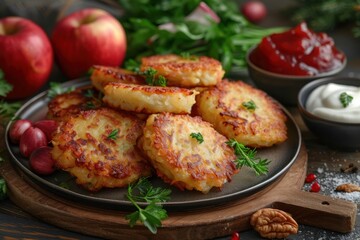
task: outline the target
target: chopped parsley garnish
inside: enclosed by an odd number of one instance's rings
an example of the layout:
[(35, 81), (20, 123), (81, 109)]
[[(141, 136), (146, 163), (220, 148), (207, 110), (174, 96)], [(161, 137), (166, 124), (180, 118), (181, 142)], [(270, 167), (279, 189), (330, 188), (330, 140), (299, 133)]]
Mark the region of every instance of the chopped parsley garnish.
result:
[(190, 136), (195, 139), (201, 144), (203, 141), (204, 143), (204, 140), (202, 135), (199, 131), (198, 133), (191, 133)]
[(340, 95), (339, 99), (343, 107), (345, 108), (352, 102), (353, 98), (352, 96), (347, 94), (346, 92), (342, 92)]
[(254, 101), (252, 100), (251, 100), (247, 102), (244, 102), (243, 101), (242, 106), (251, 111), (254, 111), (256, 108), (257, 107)]
[(139, 73), (145, 77), (145, 79), (146, 83), (151, 86), (161, 86), (165, 87), (167, 85), (167, 81), (165, 77), (161, 75), (157, 75), (157, 70), (156, 70), (152, 68), (149, 68), (144, 71)]
[[(153, 234), (157, 234), (157, 228), (163, 224), (160, 222), (168, 217), (167, 212), (162, 206), (160, 202), (165, 202), (170, 199), (171, 190), (158, 187), (153, 187), (149, 180), (146, 178), (142, 178), (137, 182), (129, 185), (128, 187), (126, 196), (136, 208), (137, 210), (130, 214), (126, 215), (125, 219), (129, 220), (129, 224), (132, 228), (136, 223), (138, 221), (142, 222)], [(144, 208), (140, 207), (136, 201), (144, 201), (150, 203)], [(134, 193), (135, 191), (139, 194)]]
[(116, 129), (112, 130), (112, 132), (107, 136), (107, 140), (108, 139), (116, 140), (118, 136), (119, 129)]

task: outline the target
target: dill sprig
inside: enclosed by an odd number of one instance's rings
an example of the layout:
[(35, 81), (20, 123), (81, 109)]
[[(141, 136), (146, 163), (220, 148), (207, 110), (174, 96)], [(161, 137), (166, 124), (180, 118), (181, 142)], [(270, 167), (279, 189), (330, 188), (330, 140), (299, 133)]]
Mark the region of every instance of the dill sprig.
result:
[(231, 139), (226, 143), (233, 148), (237, 157), (235, 161), (237, 169), (238, 168), (242, 168), (240, 167), (246, 166), (254, 170), (255, 171), (256, 175), (260, 175), (265, 174), (268, 172), (268, 166), (270, 162), (266, 159), (262, 159), (258, 157), (256, 157), (256, 150), (254, 149), (249, 148), (242, 144), (238, 142), (234, 139)]

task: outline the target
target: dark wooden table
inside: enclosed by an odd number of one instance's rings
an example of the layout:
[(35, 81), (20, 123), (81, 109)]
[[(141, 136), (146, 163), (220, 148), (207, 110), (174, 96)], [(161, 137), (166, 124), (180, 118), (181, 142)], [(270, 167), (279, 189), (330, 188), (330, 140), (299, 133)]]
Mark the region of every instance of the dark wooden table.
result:
[[(360, 167), (360, 152), (342, 152), (331, 149), (324, 145), (306, 128), (299, 115), (296, 107), (288, 107), (289, 110), (292, 114), (301, 130), (303, 139), (308, 152), (308, 173), (315, 173), (322, 188), (320, 194), (346, 199), (356, 203), (358, 207), (357, 219), (355, 229), (350, 233), (344, 234), (338, 233), (303, 225), (299, 225), (299, 234), (287, 238), (297, 240), (304, 239), (309, 240), (314, 239), (339, 240), (337, 239), (349, 240), (360, 239), (360, 193), (347, 194), (334, 192), (335, 186), (343, 181), (348, 181), (356, 184), (360, 184), (360, 176), (356, 173), (343, 175), (340, 171), (341, 167), (352, 163)], [(92, 237), (64, 230), (48, 224), (37, 219), (22, 210), (22, 206), (16, 206), (8, 199), (0, 202), (0, 236), (4, 239), (97, 239)], [(346, 76), (353, 76), (360, 77), (360, 48), (359, 39), (353, 39), (349, 26), (330, 33), (334, 38), (338, 47), (344, 51), (348, 58), (348, 65), (341, 75)], [(277, 14), (280, 4), (285, 1), (265, 1), (269, 9), (269, 16), (263, 26), (281, 26), (287, 20), (282, 18)], [(254, 231), (251, 230), (240, 233), (241, 240), (260, 239), (259, 235)], [(3, 149), (3, 138), (0, 142), (0, 149)], [(230, 236), (224, 236), (221, 240), (230, 239)], [(304, 191), (308, 191), (308, 185), (304, 185)], [(53, 76), (57, 76), (58, 73), (54, 70)], [(1, 136), (3, 136), (3, 129), (0, 129)]]

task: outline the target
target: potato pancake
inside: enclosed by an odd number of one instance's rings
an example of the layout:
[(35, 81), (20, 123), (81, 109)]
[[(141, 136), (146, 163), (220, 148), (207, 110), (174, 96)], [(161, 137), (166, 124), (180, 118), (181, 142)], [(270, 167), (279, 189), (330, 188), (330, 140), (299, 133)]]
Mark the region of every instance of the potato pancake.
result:
[(97, 89), (102, 92), (104, 91), (104, 86), (109, 83), (112, 82), (133, 83), (131, 84), (145, 84), (145, 80), (144, 77), (133, 72), (125, 69), (114, 67), (110, 67), (96, 65), (92, 67), (92, 72), (90, 78), (93, 86)]
[(143, 135), (138, 142), (139, 147), (149, 158), (159, 177), (182, 190), (186, 189), (191, 190), (194, 189), (206, 193), (213, 187), (220, 188), (227, 182), (231, 180), (232, 175), (238, 172), (234, 163), (236, 157), (232, 148), (227, 145), (227, 138), (217, 132), (208, 122), (204, 122), (200, 117), (192, 117), (188, 115), (178, 115), (167, 113), (149, 115), (147, 120)]
[(111, 82), (104, 87), (104, 96), (103, 101), (111, 107), (122, 110), (140, 113), (148, 113), (148, 114), (164, 112), (181, 113), (190, 113), (192, 107), (195, 102), (195, 96), (199, 93), (195, 90), (191, 90), (183, 88), (173, 87), (166, 87), (130, 84)]
[(213, 86), (220, 82), (225, 73), (220, 62), (212, 58), (204, 56), (192, 56), (187, 58), (172, 54), (167, 55), (158, 55), (147, 57), (142, 58), (140, 68), (142, 72), (150, 68), (155, 69), (158, 75), (160, 75), (166, 78), (168, 86), (189, 87), (206, 86)]
[(76, 114), (83, 110), (94, 109), (98, 108), (102, 106), (102, 94), (95, 89), (91, 87), (85, 88), (80, 88), (70, 92), (57, 95), (48, 103), (48, 110), (47, 117), (51, 119), (58, 120), (62, 120), (66, 117), (70, 115)]
[(213, 124), (214, 128), (229, 139), (233, 138), (244, 145), (252, 147), (268, 147), (286, 140), (287, 138), (286, 116), (281, 109), (279, 104), (275, 103), (266, 93), (247, 84), (241, 81), (232, 82), (224, 80), (214, 88), (209, 89), (202, 92), (196, 97), (195, 113), (200, 115), (204, 120)]
[(130, 183), (136, 181), (142, 176), (147, 176), (151, 174), (151, 167), (147, 160), (140, 154), (136, 144), (137, 139), (141, 134), (145, 122), (125, 113), (115, 111), (111, 109), (102, 108), (97, 110), (80, 111), (77, 115), (71, 116), (65, 121), (61, 122), (52, 140), (53, 145), (52, 156), (56, 162), (56, 166), (76, 177), (76, 183), (91, 191), (96, 191), (104, 187), (108, 188), (125, 187)]

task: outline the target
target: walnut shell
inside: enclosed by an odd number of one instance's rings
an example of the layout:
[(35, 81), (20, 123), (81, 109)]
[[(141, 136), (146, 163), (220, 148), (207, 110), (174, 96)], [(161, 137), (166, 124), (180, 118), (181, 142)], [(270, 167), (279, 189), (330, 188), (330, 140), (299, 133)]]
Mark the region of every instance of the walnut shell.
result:
[(251, 217), (250, 223), (254, 228), (262, 237), (267, 238), (285, 238), (292, 234), (296, 234), (298, 231), (298, 225), (296, 221), (287, 213), (281, 210), (277, 209), (267, 208), (263, 208), (254, 213)]

